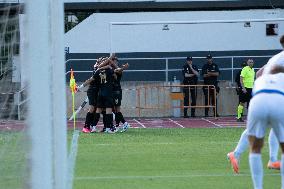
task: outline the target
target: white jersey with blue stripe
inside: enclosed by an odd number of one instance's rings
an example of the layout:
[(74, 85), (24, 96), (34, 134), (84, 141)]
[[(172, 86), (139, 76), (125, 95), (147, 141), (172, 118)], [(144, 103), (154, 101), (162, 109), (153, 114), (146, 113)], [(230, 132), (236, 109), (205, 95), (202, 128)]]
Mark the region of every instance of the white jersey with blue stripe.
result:
[(270, 71), (272, 66), (275, 65), (279, 65), (284, 66), (284, 51), (281, 51), (281, 52), (275, 55), (271, 58), (269, 60), (265, 66), (264, 67), (263, 74), (268, 74)]
[[(267, 74), (263, 75), (257, 79), (256, 80), (254, 84), (253, 92), (253, 96), (254, 95), (261, 93), (276, 93), (284, 95), (284, 73), (279, 73), (277, 74)], [(266, 100), (270, 100), (272, 99), (268, 99)]]

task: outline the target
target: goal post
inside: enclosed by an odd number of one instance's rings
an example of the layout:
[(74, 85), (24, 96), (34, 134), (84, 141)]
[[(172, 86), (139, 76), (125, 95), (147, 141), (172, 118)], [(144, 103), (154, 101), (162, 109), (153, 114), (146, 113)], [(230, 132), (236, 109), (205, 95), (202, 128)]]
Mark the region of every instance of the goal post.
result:
[(31, 182), (30, 184), (32, 189), (66, 189), (67, 184), (66, 180), (67, 164), (67, 149), (66, 98), (66, 92), (65, 69), (63, 37), (64, 33), (64, 12), (62, 0), (46, 0), (36, 1), (28, 0), (26, 3), (26, 18), (25, 22), (26, 26), (24, 51), (25, 62), (29, 68), (28, 87), (29, 103), (28, 124), (31, 142)]

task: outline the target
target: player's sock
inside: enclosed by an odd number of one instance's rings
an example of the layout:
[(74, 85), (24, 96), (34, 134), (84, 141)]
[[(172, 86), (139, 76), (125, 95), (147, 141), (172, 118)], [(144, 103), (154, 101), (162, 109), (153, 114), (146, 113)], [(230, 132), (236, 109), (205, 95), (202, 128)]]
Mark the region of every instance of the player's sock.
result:
[(255, 189), (262, 189), (263, 181), (263, 168), (261, 154), (254, 153), (250, 153), (249, 156), (249, 161), (251, 173), (252, 178), (254, 186)]
[(244, 107), (240, 104), (239, 103), (237, 110), (237, 119), (240, 119), (242, 117), (243, 109)]
[(86, 116), (85, 125), (84, 126), (85, 128), (89, 128), (90, 130), (90, 125), (92, 124), (94, 117), (94, 113), (88, 112)]
[(280, 170), (281, 174), (281, 181), (282, 187), (280, 188), (284, 189), (284, 153), (282, 153), (281, 160), (281, 166)]
[(270, 163), (271, 162), (276, 162), (278, 159), (277, 158), (279, 147), (279, 143), (277, 138), (274, 132), (273, 133), (273, 129), (270, 130), (268, 141), (269, 145)]
[(120, 122), (120, 118), (118, 113), (119, 112), (115, 113), (115, 117), (116, 127), (118, 127)]
[(103, 124), (105, 128), (107, 124), (106, 117), (106, 112), (104, 111), (102, 112), (103, 116)]
[(94, 119), (92, 125), (92, 126), (96, 126), (99, 121), (100, 117), (100, 113), (95, 113)]
[(112, 113), (110, 114), (105, 114), (106, 120), (105, 118), (106, 123), (106, 127), (108, 128), (112, 128), (113, 126), (113, 117)]
[(249, 144), (247, 132), (247, 129), (245, 129), (242, 134), (237, 145), (237, 146), (234, 151), (234, 156), (239, 160), (242, 153), (248, 148)]
[(118, 116), (120, 121), (124, 124), (126, 122), (122, 113), (121, 112), (117, 112), (117, 116)]

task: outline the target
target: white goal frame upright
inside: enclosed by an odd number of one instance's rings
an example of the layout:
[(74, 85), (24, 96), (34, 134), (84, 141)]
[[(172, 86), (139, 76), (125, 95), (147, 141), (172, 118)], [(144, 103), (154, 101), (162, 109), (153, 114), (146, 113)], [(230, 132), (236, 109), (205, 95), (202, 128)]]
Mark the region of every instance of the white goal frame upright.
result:
[(39, 0), (41, 1), (25, 0), (25, 10), (24, 53), (24, 60), (23, 64), (28, 67), (28, 94), (30, 99), (28, 106), (28, 124), (30, 143), (31, 146), (30, 151), (31, 156), (30, 171), (31, 169), (30, 179), (27, 184), (31, 189), (66, 189), (67, 185), (67, 181), (66, 177), (67, 171), (67, 145), (66, 90), (64, 50), (64, 4), (63, 0)]

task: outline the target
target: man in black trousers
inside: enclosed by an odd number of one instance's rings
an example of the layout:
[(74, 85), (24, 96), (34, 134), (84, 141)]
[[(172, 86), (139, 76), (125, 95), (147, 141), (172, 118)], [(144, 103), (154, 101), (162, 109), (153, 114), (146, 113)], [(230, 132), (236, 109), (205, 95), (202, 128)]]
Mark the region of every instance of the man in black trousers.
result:
[[(216, 96), (215, 96), (213, 87), (203, 87), (203, 90), (205, 98), (205, 105), (208, 106), (209, 104), (214, 105), (216, 105), (216, 115), (214, 110), (214, 116), (219, 117), (217, 109), (217, 93), (219, 93), (220, 87), (219, 89), (218, 82), (218, 78), (220, 73), (218, 65), (214, 63), (213, 62), (212, 56), (210, 54), (206, 56), (207, 62), (207, 63), (203, 65), (202, 69), (202, 73), (204, 80), (204, 85), (212, 85), (215, 87), (216, 91)], [(209, 108), (207, 106), (205, 109), (205, 117), (208, 117)]]
[[(182, 71), (184, 79), (183, 80), (183, 85), (196, 85), (197, 83), (199, 73), (198, 70), (197, 66), (192, 64), (192, 57), (190, 56), (186, 58), (186, 63), (183, 67), (183, 71)], [(183, 88), (184, 98), (184, 106), (189, 106), (189, 92), (190, 90), (191, 98), (191, 106), (195, 106), (196, 104), (196, 87), (188, 87), (188, 86)], [(189, 117), (187, 113), (188, 107), (184, 107), (184, 118), (188, 118)], [(191, 108), (191, 117), (195, 117), (195, 108)]]

